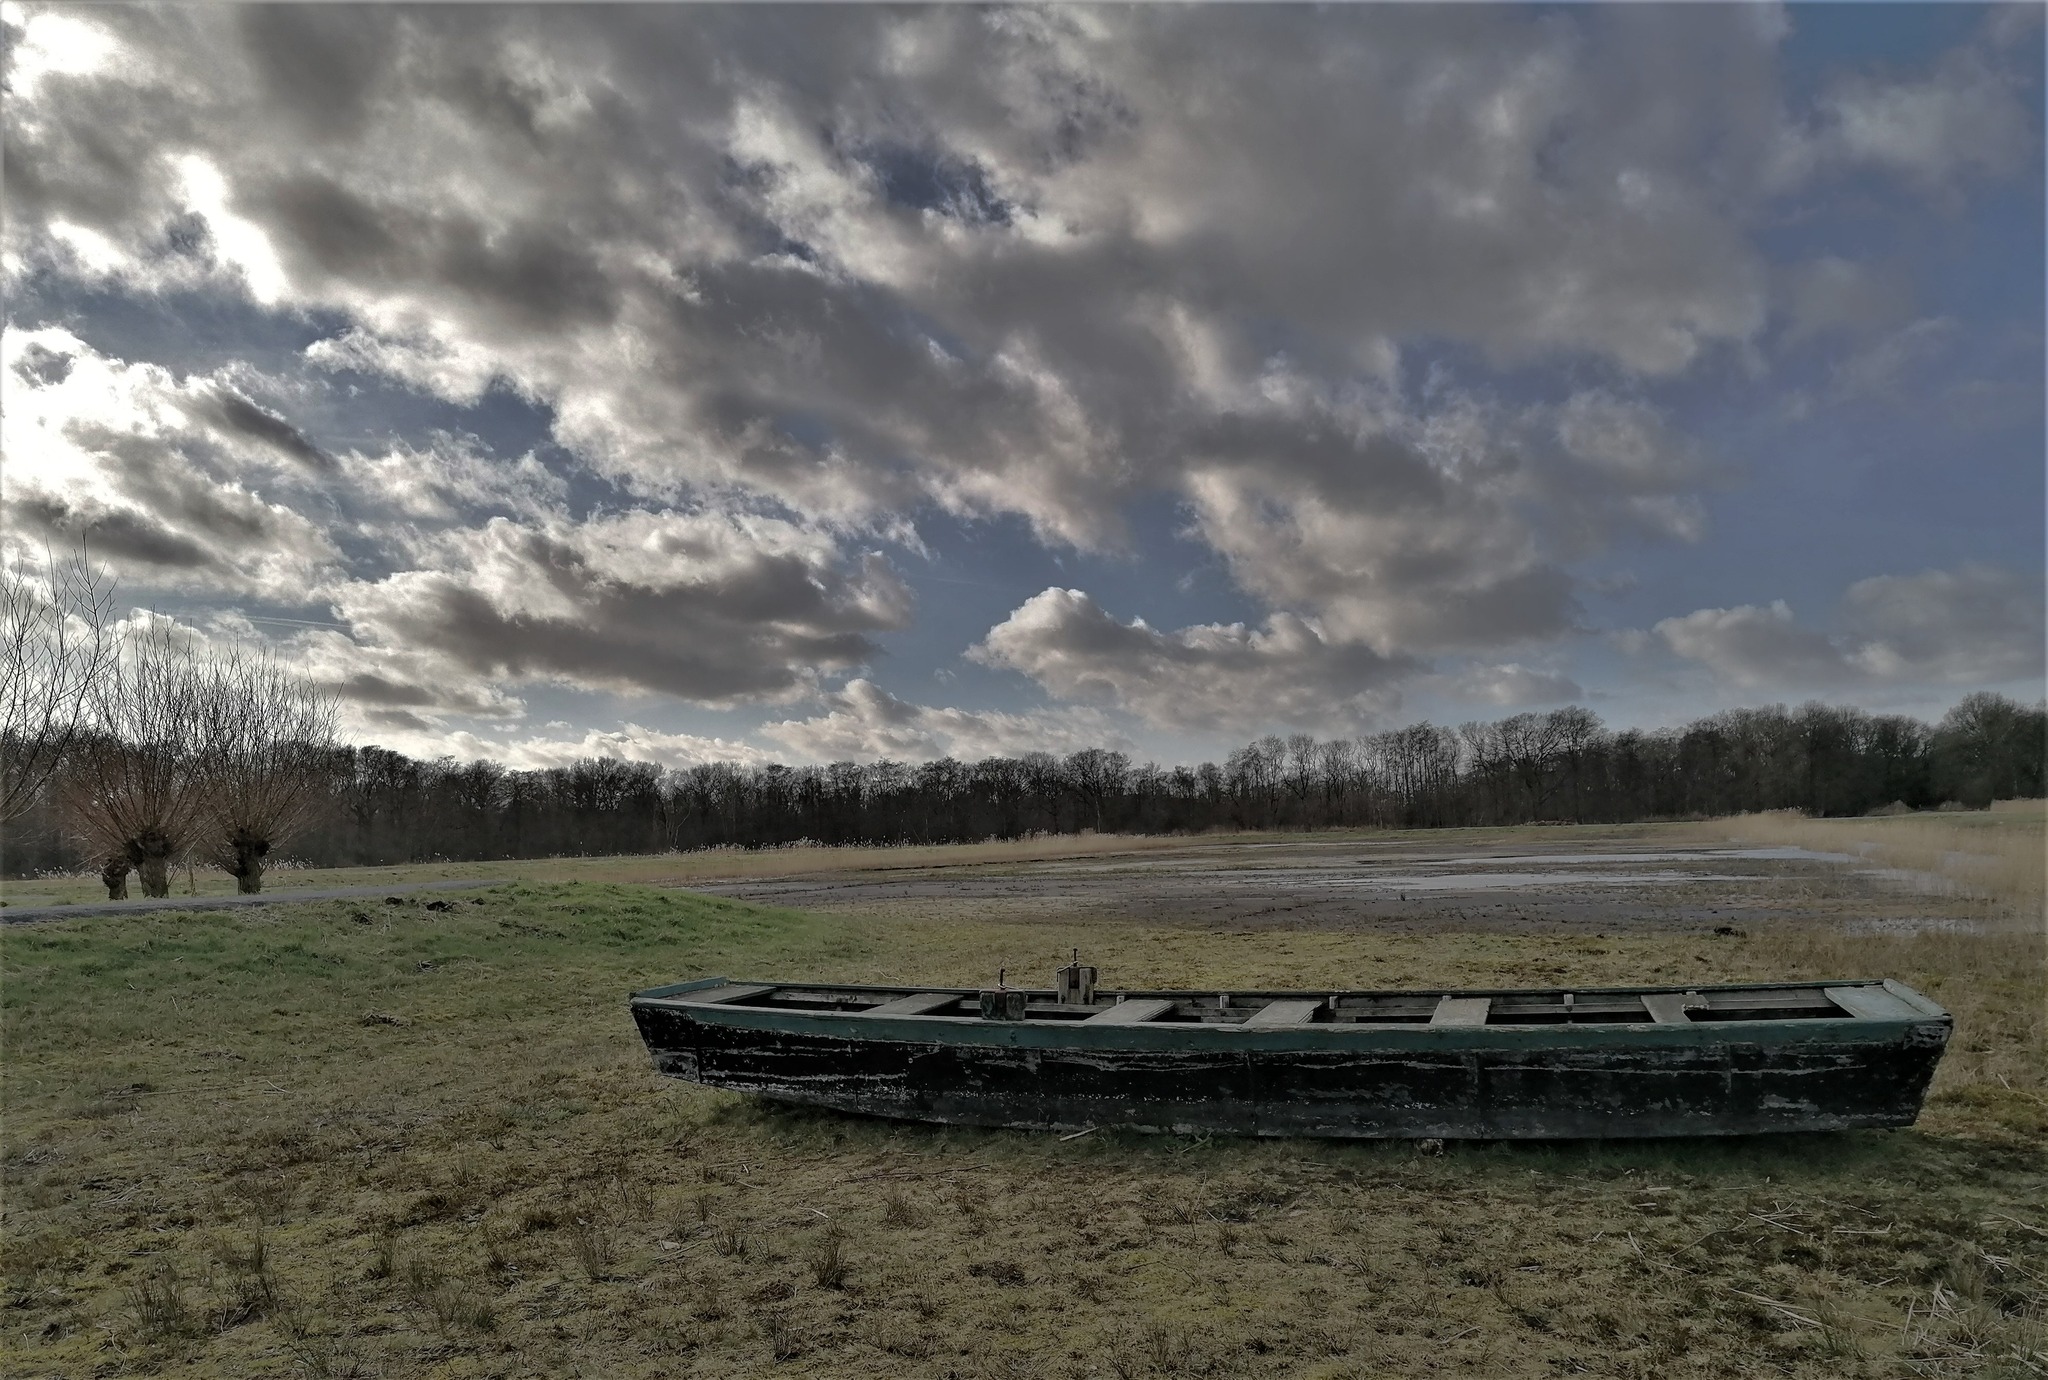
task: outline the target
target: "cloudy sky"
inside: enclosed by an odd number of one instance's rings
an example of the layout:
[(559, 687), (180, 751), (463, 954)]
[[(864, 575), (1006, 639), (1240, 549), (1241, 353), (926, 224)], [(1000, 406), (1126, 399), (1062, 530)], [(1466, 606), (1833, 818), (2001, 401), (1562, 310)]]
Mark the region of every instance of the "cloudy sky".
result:
[(1819, 697), (1933, 716), (1975, 688), (2043, 694), (2043, 34), (2038, 6), (1140, 8), (8, 6), (5, 11), (5, 535), (14, 550), (86, 536), (126, 598), (230, 640), (268, 639), (342, 695), (357, 740), (533, 764), (604, 750), (658, 760), (911, 758), (1109, 744), (1170, 760), (1209, 756), (1264, 730), (1344, 734), (1581, 702), (1615, 725), (1660, 725), (1729, 706)]

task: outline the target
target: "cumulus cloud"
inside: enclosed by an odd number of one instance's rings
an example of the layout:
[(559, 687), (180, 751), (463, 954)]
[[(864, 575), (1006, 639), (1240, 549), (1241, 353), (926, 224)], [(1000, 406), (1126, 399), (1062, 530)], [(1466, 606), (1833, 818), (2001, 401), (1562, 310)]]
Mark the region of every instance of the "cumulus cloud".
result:
[(1469, 702), (1504, 708), (1570, 702), (1584, 697), (1585, 691), (1576, 681), (1559, 671), (1515, 663), (1475, 664), (1454, 673), (1433, 679), (1433, 684), (1451, 697)]
[[(2000, 49), (2007, 27), (1993, 20), (1976, 41), (1942, 55), (1924, 76), (1904, 78), (1856, 72), (1839, 80), (1822, 96), (1810, 127), (1789, 154), (1795, 168), (1869, 167), (1895, 174), (1926, 190), (1947, 190), (1958, 184), (2008, 173), (2035, 152), (2037, 137), (2025, 98), (2025, 70)], [(2039, 36), (2027, 40), (2038, 50)]]
[(1468, 468), (1435, 465), (1410, 436), (1349, 425), (1331, 416), (1311, 435), (1305, 417), (1238, 415), (1223, 418), (1195, 442), (1201, 459), (1185, 480), (1193, 530), (1227, 561), (1238, 583), (1273, 606), (1317, 611), (1331, 635), (1395, 652), (1552, 635), (1570, 625), (1570, 580), (1512, 508), (1517, 476), (1499, 451), (1478, 450)]
[(1653, 630), (1678, 656), (1707, 665), (1719, 675), (1742, 687), (1757, 687), (1787, 684), (1834, 684), (1846, 678), (1847, 667), (1841, 652), (1825, 634), (1798, 625), (1789, 604), (1780, 599), (1767, 606), (1749, 605), (1704, 609), (1658, 622)]
[(765, 723), (759, 732), (811, 761), (930, 760), (949, 756), (963, 761), (1044, 751), (1063, 755), (1084, 748), (1130, 746), (1101, 712), (1085, 708), (1017, 713), (928, 706), (903, 701), (866, 679), (856, 678), (825, 698), (828, 712), (808, 718)]
[(1647, 401), (1601, 389), (1582, 390), (1559, 403), (1512, 408), (1452, 389), (1420, 409), (1389, 389), (1357, 389), (1336, 395), (1286, 371), (1271, 371), (1258, 397), (1243, 399), (1190, 439), (1185, 492), (1194, 532), (1227, 560), (1238, 584), (1275, 606), (1314, 614), (1332, 639), (1366, 642), (1387, 655), (1510, 644), (1554, 637), (1576, 626), (1576, 597), (1565, 560), (1592, 554), (1628, 532), (1689, 541), (1700, 537), (1705, 517), (1692, 491), (1713, 480), (1714, 466)]
[[(1216, 377), (1243, 383), (1269, 350), (1246, 323), (1284, 318), (1302, 338), (1297, 366), (1337, 376), (1388, 367), (1388, 341), (1410, 334), (1464, 342), (1497, 357), (1594, 356), (1633, 374), (1666, 375), (1761, 328), (1769, 281), (1743, 224), (1777, 145), (1769, 117), (1775, 38), (1737, 15), (1693, 10), (1646, 23), (1606, 11), (1544, 16), (1507, 11), (957, 10), (812, 12), (804, 45), (786, 43), (780, 20), (741, 10), (378, 12), (341, 25), (333, 13), (256, 9), (98, 13), (94, 30), (131, 60), (43, 70), (18, 108), (10, 165), (9, 253), (25, 264), (54, 253), (146, 288), (213, 274), (277, 305), (341, 312), (346, 326), (311, 352), (330, 367), (378, 370), (460, 402), (502, 381), (552, 408), (557, 437), (634, 491), (665, 500), (725, 489), (768, 496), (815, 520), (875, 525), (922, 501), (966, 514), (1019, 513), (1050, 539), (1097, 545), (1121, 539), (1120, 501), (1148, 487), (1181, 488), (1188, 440), (1211, 429), (1199, 376), (1159, 324), (1207, 338)], [(1718, 162), (1706, 179), (1689, 127), (1714, 128)]]
[(451, 753), (460, 759), (495, 761), (513, 769), (530, 770), (566, 766), (583, 759), (601, 758), (652, 763), (666, 768), (681, 769), (712, 762), (730, 762), (748, 766), (765, 764), (772, 759), (760, 749), (742, 741), (655, 730), (628, 721), (612, 731), (589, 730), (580, 737), (535, 735), (521, 738), (492, 739), (466, 731), (434, 735), (428, 741), (434, 754)]
[(904, 625), (909, 594), (879, 554), (844, 562), (828, 540), (784, 520), (665, 511), (568, 522), (557, 518), (533, 525), (496, 517), (480, 529), (446, 531), (424, 545), (421, 567), (336, 587), (328, 595), (339, 615), (371, 646), (429, 649), (468, 675), (519, 681), (554, 681), (588, 688), (663, 692), (708, 705), (789, 698), (808, 690), (818, 669), (852, 669), (877, 654), (872, 633)]
[[(11, 280), (243, 300), (322, 332), (298, 360), (307, 390), (397, 386), (460, 408), (512, 397), (542, 413), (552, 442), (511, 461), (460, 435), (332, 445), (283, 391), (244, 369), (183, 377), (98, 356), (56, 329), (21, 333), (6, 379), (31, 404), (26, 451), (10, 443), (10, 508), (28, 528), (91, 533), (112, 558), (169, 589), (331, 607), (361, 654), (347, 682), (367, 712), (429, 720), (534, 681), (673, 695), (710, 705), (796, 701), (870, 663), (911, 606), (879, 544), (915, 550), (929, 514), (1018, 517), (1046, 544), (1124, 545), (1133, 503), (1165, 497), (1268, 617), (1162, 632), (1050, 589), (991, 631), (976, 656), (1166, 726), (1369, 721), (1429, 654), (1517, 656), (1580, 627), (1576, 562), (1628, 539), (1699, 541), (1716, 466), (1652, 401), (1658, 382), (1754, 355), (1775, 308), (1791, 336), (1893, 330), (1840, 367), (1838, 392), (1879, 392), (1945, 340), (1943, 317), (1907, 324), (1869, 271), (1832, 258), (1775, 277), (1756, 240), (1787, 198), (1847, 168), (1944, 193), (2025, 165), (2032, 120), (1997, 28), (1915, 72), (1850, 75), (1788, 109), (1771, 14), (1742, 8), (830, 8), (788, 15), (745, 7), (369, 9), (247, 6), (10, 10), (8, 208), (0, 245)], [(951, 729), (880, 702), (856, 679), (802, 733), (831, 742), (952, 746)], [(1676, 630), (1689, 646), (1810, 647), (1787, 613), (1739, 608)], [(1468, 384), (1479, 363), (1565, 366), (1509, 403)]]
[(2044, 613), (2042, 587), (2009, 571), (1979, 565), (1952, 571), (1929, 570), (1912, 576), (1876, 576), (1850, 585), (1843, 598), (1839, 632), (1833, 635), (1800, 625), (1786, 602), (1701, 610), (1657, 623), (1653, 631), (1679, 656), (1706, 665), (1728, 681), (1746, 688), (1895, 684), (1986, 684), (2039, 675), (2044, 661)]
[(106, 358), (60, 327), (0, 334), (6, 381), (8, 476), (7, 527), (15, 539), (85, 540), (99, 559), (150, 584), (175, 590), (211, 590), (273, 598), (297, 597), (337, 570), (341, 554), (324, 528), (289, 501), (293, 486), (272, 484), (268, 468), (280, 460), (303, 470), (304, 452), (319, 453), (287, 422), (213, 379), (181, 380), (160, 367)]
[(468, 525), (493, 514), (536, 520), (568, 509), (570, 482), (530, 452), (511, 461), (488, 453), (475, 438), (444, 433), (432, 434), (421, 444), (397, 443), (382, 454), (368, 456), (352, 451), (338, 463), (356, 492), (373, 495), (392, 515), (409, 521), (443, 525)]
[[(336, 692), (396, 727), (427, 725), (421, 714), (504, 712), (494, 681), (546, 680), (607, 689), (663, 692), (706, 704), (785, 699), (807, 691), (820, 671), (855, 669), (878, 653), (873, 634), (905, 625), (910, 596), (882, 555), (843, 553), (831, 534), (787, 520), (733, 513), (642, 510), (578, 521), (568, 511), (568, 482), (530, 454), (511, 461), (488, 456), (471, 439), (442, 434), (377, 455), (329, 454), (277, 411), (245, 397), (235, 371), (181, 378), (159, 366), (109, 359), (60, 328), (5, 333), (9, 412), (9, 525), (16, 538), (84, 536), (98, 558), (154, 587), (293, 605), (327, 604), (351, 632), (310, 642)], [(350, 533), (346, 552), (330, 533)]]
[(2009, 571), (1974, 564), (1954, 571), (1931, 570), (1908, 576), (1877, 576), (1851, 584), (1843, 599), (1842, 623), (1853, 648), (1849, 659), (1864, 674), (1883, 681), (1930, 681), (1954, 684), (1989, 683), (2042, 674), (2044, 659), (2044, 609), (2042, 581)]
[(435, 649), (367, 646), (339, 629), (303, 629), (279, 641), (311, 680), (336, 697), (342, 708), (365, 728), (401, 726), (424, 730), (456, 717), (508, 720), (524, 717), (525, 703), (497, 687), (462, 674)]
[(1236, 729), (1275, 722), (1304, 727), (1353, 727), (1376, 722), (1398, 706), (1397, 682), (1415, 669), (1413, 663), (1387, 658), (1360, 644), (1331, 641), (1314, 622), (1289, 614), (1273, 614), (1261, 628), (1209, 623), (1166, 633), (1136, 619), (1122, 623), (1081, 590), (1049, 588), (1020, 606), (967, 654), (984, 665), (1018, 670), (1060, 698), (1114, 705), (1157, 727), (1190, 730)]

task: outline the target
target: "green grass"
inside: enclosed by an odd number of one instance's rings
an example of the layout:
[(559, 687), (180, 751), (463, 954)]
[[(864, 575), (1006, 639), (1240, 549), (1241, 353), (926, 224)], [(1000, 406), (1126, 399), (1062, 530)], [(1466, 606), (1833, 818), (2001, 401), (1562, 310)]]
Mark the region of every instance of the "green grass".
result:
[[(326, 1376), (1381, 1376), (2038, 1375), (2047, 1367), (2048, 1185), (2037, 933), (1848, 940), (1824, 930), (1736, 940), (1208, 930), (859, 913), (820, 917), (645, 887), (563, 882), (377, 903), (78, 919), (6, 932), (5, 1343), (10, 1374)], [(1712, 980), (1889, 972), (1933, 993), (1958, 1013), (1959, 1032), (1921, 1126), (1907, 1132), (1643, 1145), (1417, 1147), (971, 1132), (784, 1110), (652, 1076), (623, 1004), (626, 991), (697, 974), (959, 983), (1050, 968), (1077, 942), (1120, 983), (1372, 985), (1622, 981), (1666, 971)]]

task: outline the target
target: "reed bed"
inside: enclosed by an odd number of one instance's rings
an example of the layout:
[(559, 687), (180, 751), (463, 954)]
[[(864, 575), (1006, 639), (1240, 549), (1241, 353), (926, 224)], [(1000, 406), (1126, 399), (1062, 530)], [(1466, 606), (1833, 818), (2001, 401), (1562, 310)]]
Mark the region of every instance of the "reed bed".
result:
[(1850, 819), (1815, 819), (1790, 811), (1749, 814), (1712, 821), (1693, 830), (1699, 837), (1763, 845), (1784, 845), (1849, 855), (1876, 865), (1913, 872), (1944, 882), (1958, 896), (1987, 898), (2002, 904), (2015, 917), (2039, 919), (2048, 907), (2048, 807), (2037, 801), (2003, 803), (2004, 808), (1973, 814), (1932, 813)]

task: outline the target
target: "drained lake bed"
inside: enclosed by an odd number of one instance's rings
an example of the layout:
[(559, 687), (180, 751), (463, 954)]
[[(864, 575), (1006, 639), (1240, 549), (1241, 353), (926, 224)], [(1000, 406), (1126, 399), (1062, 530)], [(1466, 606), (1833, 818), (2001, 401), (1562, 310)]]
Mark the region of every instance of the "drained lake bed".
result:
[(1278, 841), (1188, 841), (1171, 851), (969, 868), (823, 871), (799, 876), (696, 884), (707, 893), (837, 912), (990, 914), (1016, 920), (1069, 920), (1081, 914), (1129, 922), (1202, 927), (1534, 933), (1710, 931), (1733, 924), (1803, 925), (1911, 919), (1929, 894), (1953, 894), (1955, 883), (1931, 874), (1871, 867), (1863, 854), (1783, 846), (1587, 848), (1574, 837), (1553, 848), (1531, 847), (1525, 831), (1502, 846), (1451, 850), (1422, 832), (1378, 844), (1355, 836)]
[[(1064, 843), (586, 859), (328, 873), (305, 882), (397, 886), (455, 873), (493, 881), (454, 907), (279, 897), (275, 906), (75, 917), (0, 928), (7, 983), (3, 1351), (23, 1375), (507, 1377), (542, 1376), (1279, 1377), (1569, 1375), (1695, 1380), (1753, 1374), (1831, 1380), (2030, 1374), (2048, 1311), (2048, 1095), (2040, 997), (2043, 945), (2031, 893), (1921, 895), (1870, 872), (1878, 856), (1792, 856), (1675, 827)], [(1903, 1130), (1636, 1143), (1433, 1144), (977, 1131), (804, 1110), (658, 1077), (627, 1012), (626, 993), (697, 976), (973, 988), (996, 975), (1038, 986), (1078, 946), (1110, 985), (1198, 990), (1575, 988), (1898, 977), (1954, 1012), (1956, 1024), (1917, 1125)], [(1544, 878), (1501, 891), (1430, 892), (1409, 879)]]

